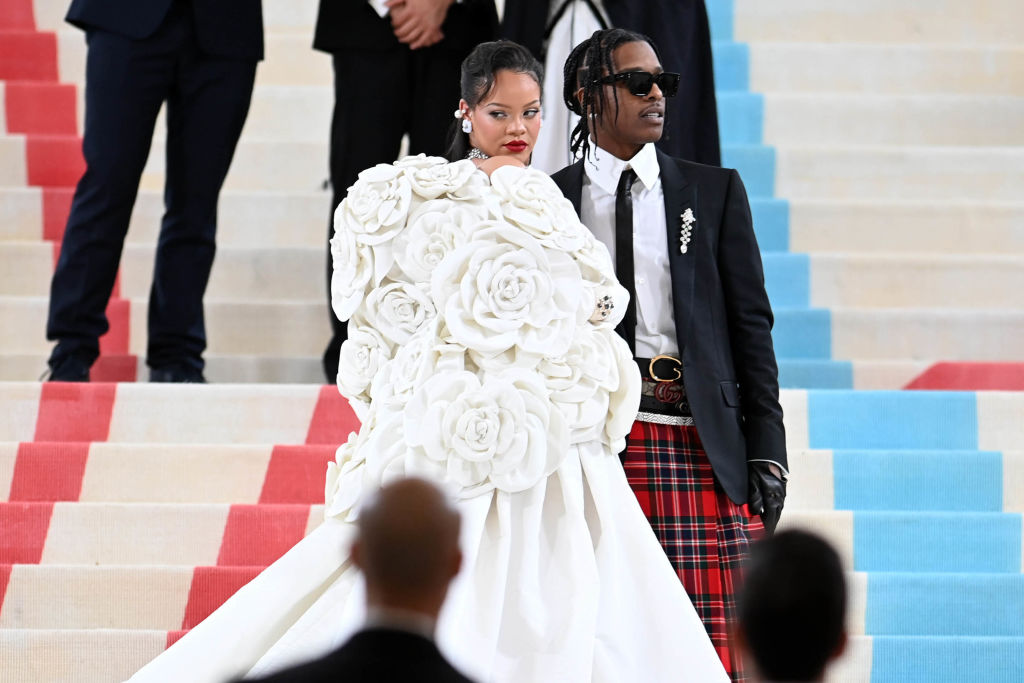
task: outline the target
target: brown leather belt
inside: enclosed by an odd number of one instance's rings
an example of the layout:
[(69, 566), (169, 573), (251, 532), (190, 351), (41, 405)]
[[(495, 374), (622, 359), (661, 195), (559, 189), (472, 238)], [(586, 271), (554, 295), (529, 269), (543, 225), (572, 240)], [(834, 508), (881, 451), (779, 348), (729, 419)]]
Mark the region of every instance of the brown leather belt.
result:
[(640, 412), (676, 416), (690, 417), (692, 415), (686, 393), (683, 375), (683, 366), (679, 359), (666, 355), (659, 355), (652, 359), (642, 358), (635, 359), (642, 377)]

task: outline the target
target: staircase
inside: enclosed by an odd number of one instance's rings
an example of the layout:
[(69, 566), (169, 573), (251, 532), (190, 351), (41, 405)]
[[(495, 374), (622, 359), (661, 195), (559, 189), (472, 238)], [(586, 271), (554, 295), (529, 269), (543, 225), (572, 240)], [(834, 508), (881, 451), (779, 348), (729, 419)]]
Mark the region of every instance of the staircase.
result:
[[(834, 541), (850, 571), (852, 646), (830, 681), (1024, 681), (1024, 370), (1024, 143), (1024, 7), (1014, 0), (936, 1), (710, 0), (725, 163), (740, 168), (750, 194), (773, 304), (793, 479), (782, 525), (812, 528)], [(179, 637), (316, 524), (321, 514), (324, 465), (357, 422), (333, 387), (320, 386), (319, 355), (328, 336), (323, 286), (328, 121), (332, 104), (330, 59), (309, 49), (316, 6), (312, 0), (264, 1), (268, 57), (259, 67), (253, 105), (221, 202), (217, 260), (207, 297), (209, 387), (141, 384), (147, 295), (162, 193), (162, 122), (143, 178), (101, 356), (90, 385), (39, 384), (50, 345), (44, 340), (47, 288), (80, 162), (81, 88), (85, 51), (81, 32), (61, 24), (64, 0), (5, 0), (0, 10), (0, 349), (0, 682), (121, 681)]]

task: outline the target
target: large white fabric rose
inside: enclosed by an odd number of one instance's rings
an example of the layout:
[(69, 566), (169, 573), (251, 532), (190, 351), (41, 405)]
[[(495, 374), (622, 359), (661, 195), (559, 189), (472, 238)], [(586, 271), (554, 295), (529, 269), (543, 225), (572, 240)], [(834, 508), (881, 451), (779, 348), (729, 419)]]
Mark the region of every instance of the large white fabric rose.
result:
[(423, 167), (409, 168), (406, 173), (413, 191), (422, 198), (428, 200), (435, 199), (443, 195), (456, 192), (463, 187), (477, 170), (475, 164), (467, 159), (451, 163), (435, 164)]
[(341, 392), (349, 401), (357, 416), (361, 421), (365, 418), (369, 402), (369, 394), (368, 390), (375, 375), (392, 356), (392, 347), (380, 333), (366, 325), (364, 320), (357, 314), (353, 317), (348, 326), (348, 336), (341, 346), (337, 384)]
[(364, 298), (374, 270), (374, 262), (371, 250), (366, 246), (358, 244), (353, 233), (344, 231), (336, 231), (330, 242), (333, 267), (331, 279), (331, 305), (339, 320), (347, 320), (357, 308)]
[(548, 175), (532, 169), (523, 169), (512, 166), (504, 166), (491, 173), (491, 185), (495, 194), (501, 201), (501, 213), (505, 219), (535, 237), (545, 246), (570, 252), (580, 249), (589, 233), (579, 220), (572, 205)]
[(439, 336), (439, 324), (437, 317), (418, 331), (409, 341), (398, 348), (391, 362), (387, 363), (376, 378), (370, 394), (373, 404), (381, 409), (396, 412), (403, 411), (417, 389), (433, 375), (448, 372), (461, 372), (467, 370), (465, 347), (447, 343)]
[(443, 467), (447, 478), (459, 486), (465, 498), (496, 488), (508, 492), (523, 491), (538, 483), (553, 472), (568, 453), (569, 444), (568, 431), (563, 415), (548, 401), (546, 389), (536, 372), (510, 371), (499, 375), (480, 378), (470, 372), (438, 374), (431, 378), (417, 391), (405, 412), (405, 437), (412, 459), (426, 459)]
[(358, 504), (367, 488), (367, 472), (364, 455), (366, 451), (362, 446), (366, 438), (361, 438), (355, 433), (350, 433), (346, 442), (337, 449), (334, 462), (328, 463), (325, 484), (325, 517), (339, 517), (345, 519), (353, 518)]
[(421, 153), (416, 155), (408, 155), (394, 162), (394, 166), (405, 170), (409, 172), (449, 163), (445, 158), (437, 156), (428, 156)]
[(485, 207), (480, 202), (463, 202), (455, 203), (445, 200), (432, 200), (422, 204), (409, 216), (407, 228), (397, 236), (394, 242), (395, 259), (406, 276), (413, 282), (428, 283), (433, 272), (447, 255), (455, 249), (465, 244), (473, 231), (479, 228), (487, 216)]
[(381, 164), (362, 171), (335, 213), (335, 230), (351, 232), (360, 244), (377, 245), (391, 239), (404, 225), (412, 204), (412, 192), (410, 183), (403, 169), (394, 165)]
[(443, 311), (448, 329), (457, 342), (476, 352), (487, 355), (497, 355), (515, 346), (527, 352), (545, 355), (562, 355), (568, 348), (576, 326), (586, 320), (592, 312), (593, 301), (583, 304), (582, 283), (576, 263), (563, 252), (543, 249), (535, 239), (510, 226), (500, 224), (476, 232), (473, 240), (448, 256), (434, 272), (431, 283), (431, 295), (439, 312)]
[(405, 344), (422, 325), (436, 316), (436, 310), (433, 302), (427, 293), (414, 284), (399, 282), (385, 285), (372, 290), (366, 298), (363, 312), (366, 324), (380, 334), (392, 345)]

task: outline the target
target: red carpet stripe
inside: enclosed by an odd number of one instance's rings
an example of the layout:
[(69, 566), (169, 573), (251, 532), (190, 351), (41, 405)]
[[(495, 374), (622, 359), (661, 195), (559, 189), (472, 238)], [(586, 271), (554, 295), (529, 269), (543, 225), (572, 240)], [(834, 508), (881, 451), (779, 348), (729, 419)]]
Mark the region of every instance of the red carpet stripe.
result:
[(941, 362), (934, 364), (903, 388), (913, 390), (997, 391), (1024, 391), (1024, 362)]
[(33, 30), (35, 27), (33, 7), (33, 0), (5, 0), (0, 5), (0, 29), (13, 30)]
[(5, 104), (7, 129), (8, 133), (29, 134), (68, 135), (77, 135), (76, 103), (76, 89), (74, 85), (42, 82), (12, 82), (5, 85)]
[[(195, 567), (182, 628), (184, 630), (191, 629), (204, 619), (240, 588), (250, 581), (262, 571), (262, 567)], [(168, 636), (168, 647), (171, 643), (173, 631)]]
[(358, 430), (359, 422), (348, 403), (340, 394), (336, 386), (332, 385), (324, 385), (321, 389), (306, 439), (306, 444), (321, 444), (338, 446), (346, 441), (349, 433)]
[(183, 630), (168, 631), (165, 645), (165, 649), (170, 647), (188, 632), (188, 629), (181, 629)]
[(275, 446), (272, 452), (259, 500), (260, 504), (286, 504), (290, 503), (319, 504), (323, 502), (326, 466), (328, 462), (332, 461), (336, 450), (334, 446)]
[(36, 564), (40, 562), (45, 543), (54, 503), (0, 503), (0, 564)]
[(40, 403), (34, 441), (76, 441), (81, 442), (104, 441), (108, 438), (116, 391), (116, 384), (47, 382), (42, 385)]
[(24, 30), (0, 30), (0, 80), (11, 81), (56, 81), (58, 77), (57, 48), (56, 34), (52, 32), (39, 32)]
[[(106, 312), (110, 327), (107, 333), (99, 339), (100, 353), (104, 355), (113, 354), (128, 354), (130, 343), (130, 301), (112, 297), (107, 306)], [(114, 297), (119, 286), (116, 281)]]
[(90, 448), (88, 443), (69, 442), (65, 443), (20, 443), (16, 457), (9, 501), (39, 502), (78, 501)]
[(62, 239), (70, 210), (74, 189), (72, 188), (47, 187), (42, 189), (43, 239), (55, 242), (59, 244)]
[(130, 354), (110, 354), (101, 355), (91, 369), (90, 377), (93, 382), (135, 382), (138, 378), (138, 356)]
[(85, 170), (85, 164), (81, 148), (81, 139), (76, 136), (32, 135), (26, 138), (27, 172), (29, 185), (48, 187), (68, 187), (76, 185)]
[(272, 563), (304, 537), (309, 515), (309, 505), (231, 505), (217, 561), (217, 566), (266, 566)]

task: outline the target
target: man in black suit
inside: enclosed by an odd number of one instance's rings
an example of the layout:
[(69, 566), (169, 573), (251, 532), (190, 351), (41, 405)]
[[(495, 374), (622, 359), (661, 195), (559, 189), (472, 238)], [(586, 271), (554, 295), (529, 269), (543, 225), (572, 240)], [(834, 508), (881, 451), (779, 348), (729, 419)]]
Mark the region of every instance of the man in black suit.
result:
[(824, 539), (803, 530), (787, 530), (753, 545), (744, 570), (744, 580), (737, 599), (737, 622), (735, 627), (737, 647), (748, 655), (748, 661), (761, 681), (815, 683), (823, 682), (828, 664), (843, 655), (848, 640), (845, 622), (847, 588), (839, 555)]
[(259, 681), (263, 683), (357, 681), (361, 683), (421, 682), (426, 683), (470, 683), (468, 679), (447, 662), (433, 641), (435, 624), (451, 581), (460, 569), (462, 557), (458, 544), (460, 517), (434, 485), (420, 479), (404, 479), (386, 486), (360, 511), (358, 537), (351, 550), (352, 561), (363, 571), (366, 583), (367, 621), (365, 627), (339, 648), (319, 659), (281, 671)]
[[(313, 48), (331, 53), (334, 67), (335, 102), (330, 141), (330, 179), (333, 191), (327, 241), (333, 236), (333, 214), (360, 172), (379, 163), (390, 163), (398, 157), (403, 136), (409, 134), (409, 153), (443, 156), (447, 145), (447, 134), (460, 98), (460, 67), (462, 61), (478, 43), (491, 40), (497, 35), (497, 16), (493, 0), (337, 0), (320, 0)], [(347, 336), (346, 324), (338, 320), (330, 306), (331, 256), (327, 248), (328, 313), (334, 333), (322, 358), (327, 382), (336, 382), (340, 347)]]
[(623, 457), (627, 477), (707, 628), (728, 672), (738, 681), (743, 677), (740, 663), (730, 651), (726, 625), (734, 617), (733, 585), (752, 530), (744, 504), (760, 515), (769, 532), (773, 530), (783, 506), (787, 458), (771, 332), (773, 317), (764, 286), (762, 266), (743, 185), (736, 171), (671, 158), (653, 147), (663, 130), (665, 97), (675, 95), (680, 76), (664, 72), (655, 47), (647, 37), (617, 28), (599, 32), (575, 48), (566, 63), (564, 101), (582, 119), (573, 137), (573, 152), (583, 151), (583, 159), (555, 174), (554, 179), (590, 229), (610, 248), (621, 283), (630, 290), (631, 302), (619, 330), (634, 352), (644, 381), (640, 410)]
[(105, 312), (115, 281), (125, 236), (161, 104), (167, 103), (165, 211), (161, 226), (149, 303), (147, 357), (151, 381), (204, 382), (202, 353), (206, 346), (203, 299), (214, 256), (218, 197), (248, 112), (257, 62), (263, 57), (262, 12), (259, 0), (151, 0), (74, 0), (65, 19), (86, 31), (87, 49), (83, 149), (87, 170), (77, 185), (51, 288), (47, 338), (57, 342), (49, 361), (52, 381), (88, 381), (90, 368), (99, 354), (98, 338), (110, 328)]

